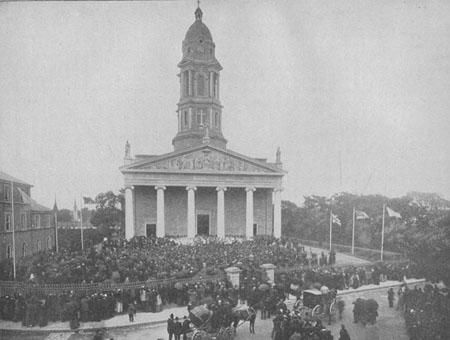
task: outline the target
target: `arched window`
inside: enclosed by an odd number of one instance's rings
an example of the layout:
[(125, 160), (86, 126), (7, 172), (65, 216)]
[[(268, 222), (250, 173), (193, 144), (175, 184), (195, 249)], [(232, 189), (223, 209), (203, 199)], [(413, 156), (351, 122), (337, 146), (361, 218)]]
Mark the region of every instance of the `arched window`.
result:
[(200, 96), (205, 96), (205, 78), (204, 76), (200, 74), (197, 78), (197, 95)]
[(27, 255), (27, 245), (25, 241), (22, 246), (22, 257), (26, 257)]

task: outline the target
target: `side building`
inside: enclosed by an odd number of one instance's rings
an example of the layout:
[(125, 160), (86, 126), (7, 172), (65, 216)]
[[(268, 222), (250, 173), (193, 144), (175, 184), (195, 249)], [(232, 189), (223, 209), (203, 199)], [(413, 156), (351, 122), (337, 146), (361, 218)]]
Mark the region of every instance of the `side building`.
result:
[(8, 258), (12, 258), (13, 250), (13, 229), (14, 231), (16, 259), (30, 255), (48, 249), (53, 249), (55, 245), (55, 232), (53, 215), (52, 210), (39, 204), (31, 198), (31, 185), (6, 173), (0, 171), (0, 261)]

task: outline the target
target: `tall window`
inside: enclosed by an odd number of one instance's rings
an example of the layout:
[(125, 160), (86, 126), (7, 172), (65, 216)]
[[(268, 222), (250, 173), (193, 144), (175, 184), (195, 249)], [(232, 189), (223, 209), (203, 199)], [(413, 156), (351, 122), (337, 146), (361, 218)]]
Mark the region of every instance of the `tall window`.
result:
[(6, 251), (6, 255), (8, 259), (11, 258), (12, 258), (12, 249), (10, 245), (8, 245)]
[(26, 257), (27, 255), (27, 245), (25, 241), (22, 246), (22, 257)]
[(11, 213), (5, 213), (5, 231), (10, 231), (11, 229)]
[(219, 129), (220, 127), (220, 123), (219, 112), (215, 112), (215, 123), (214, 121), (216, 129)]
[(20, 224), (22, 229), (26, 229), (27, 225), (26, 224), (26, 213), (22, 213), (21, 216), (21, 222)]
[(200, 96), (205, 96), (205, 78), (204, 76), (200, 74), (197, 78), (197, 95)]
[(42, 244), (41, 240), (38, 240), (37, 243), (37, 250), (39, 253), (42, 249)]
[(218, 98), (218, 77), (217, 73), (213, 73), (213, 93), (212, 95), (214, 98)]
[(10, 196), (11, 190), (9, 185), (8, 184), (4, 184), (3, 189), (3, 198), (5, 201), (9, 201), (10, 200)]
[(47, 249), (50, 250), (52, 249), (52, 238), (53, 237), (49, 236), (47, 238)]
[(197, 124), (198, 126), (202, 126), (207, 123), (207, 119), (206, 112), (204, 110), (200, 110), (198, 111), (197, 112)]
[(189, 96), (189, 71), (184, 71), (183, 81), (184, 91), (183, 89), (184, 96)]
[(39, 228), (40, 226), (40, 215), (37, 214), (32, 216), (32, 228)]
[(189, 124), (188, 117), (188, 113), (189, 112), (185, 111), (183, 113), (183, 128), (186, 128), (184, 129), (188, 128)]

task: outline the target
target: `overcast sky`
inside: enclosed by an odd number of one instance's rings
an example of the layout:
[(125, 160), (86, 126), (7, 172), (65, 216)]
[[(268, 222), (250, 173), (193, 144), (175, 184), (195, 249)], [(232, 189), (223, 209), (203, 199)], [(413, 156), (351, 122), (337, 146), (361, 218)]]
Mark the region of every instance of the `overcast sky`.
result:
[[(216, 56), (224, 68), (221, 74), (221, 99), (223, 106), (223, 131), (230, 149), (254, 157), (259, 157), (274, 161), (276, 149), (280, 145), (285, 169), (289, 172), (285, 179), (283, 198), (302, 204), (304, 194), (328, 195), (343, 190), (360, 194), (380, 193), (395, 196), (414, 190), (440, 193), (450, 199), (450, 1), (372, 1), (297, 1), (223, 1), (203, 0), (201, 4), (205, 24), (209, 27), (216, 45)], [(0, 3), (0, 169), (34, 185), (32, 196), (44, 205), (52, 206), (55, 194), (60, 207), (72, 207), (74, 199), (82, 194), (94, 196), (99, 192), (120, 189), (124, 181), (118, 169), (123, 163), (124, 145), (128, 138), (133, 154), (158, 154), (173, 151), (171, 141), (177, 131), (176, 104), (179, 98), (178, 63), (181, 59), (181, 44), (187, 30), (194, 20), (195, 1), (167, 1), (163, 2), (34, 2)]]

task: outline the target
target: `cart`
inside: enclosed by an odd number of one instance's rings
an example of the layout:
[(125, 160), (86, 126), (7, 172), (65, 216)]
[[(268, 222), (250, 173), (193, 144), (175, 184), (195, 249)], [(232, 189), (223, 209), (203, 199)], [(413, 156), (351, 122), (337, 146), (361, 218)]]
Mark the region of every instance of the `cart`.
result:
[(190, 319), (193, 326), (192, 340), (233, 340), (235, 336), (235, 330), (232, 325), (232, 321), (237, 320), (236, 326), (239, 326), (249, 320), (250, 315), (253, 311), (249, 307), (242, 305), (237, 306), (228, 310), (229, 315), (224, 315), (223, 318), (231, 321), (230, 323), (222, 324), (218, 327), (214, 327), (212, 320), (213, 320), (215, 312), (209, 309), (206, 305), (194, 307), (190, 312)]
[(305, 290), (302, 295), (302, 298), (297, 301), (294, 306), (294, 310), (304, 318), (324, 317), (328, 317), (329, 323), (332, 319), (336, 319), (337, 312), (336, 297), (335, 292), (331, 291), (327, 293), (324, 293), (319, 290), (315, 289), (311, 289), (309, 290)]

